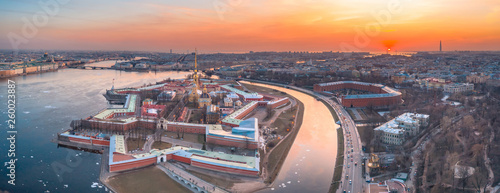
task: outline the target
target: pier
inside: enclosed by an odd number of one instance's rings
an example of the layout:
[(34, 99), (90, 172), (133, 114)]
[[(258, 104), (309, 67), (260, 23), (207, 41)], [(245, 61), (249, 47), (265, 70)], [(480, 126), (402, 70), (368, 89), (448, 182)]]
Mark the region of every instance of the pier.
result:
[(72, 66), (68, 68), (80, 69), (91, 70), (98, 70), (111, 69), (115, 69), (111, 67), (107, 67), (91, 66)]
[(82, 149), (86, 150), (103, 152), (107, 147), (99, 145), (94, 145), (79, 143), (69, 141), (65, 141), (55, 138), (50, 141), (59, 145), (71, 148)]

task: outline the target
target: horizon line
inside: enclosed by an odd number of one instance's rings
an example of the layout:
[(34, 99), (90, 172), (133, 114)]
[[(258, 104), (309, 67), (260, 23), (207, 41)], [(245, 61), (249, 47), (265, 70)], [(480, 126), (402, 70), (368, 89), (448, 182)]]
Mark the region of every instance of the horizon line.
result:
[[(341, 51), (337, 50), (337, 51), (332, 50), (316, 51), (309, 50), (301, 51), (292, 51), (294, 50), (282, 51), (273, 50), (257, 51), (250, 50), (246, 51), (207, 51), (203, 52), (197, 51), (201, 54), (219, 54), (217, 53), (226, 54), (238, 54), (254, 52), (255, 53), (268, 52), (285, 53), (290, 52), (294, 53), (298, 52), (301, 53), (305, 52), (314, 53), (323, 53), (327, 52), (338, 53), (386, 53), (386, 50), (368, 51)], [(10, 49), (0, 48), (0, 51), (13, 51), (11, 52), (20, 51), (61, 51), (84, 52), (141, 52), (158, 53), (162, 53), (169, 54), (169, 51), (135, 50), (91, 50), (81, 49), (83, 50), (75, 49), (16, 49)], [(445, 51), (433, 50), (413, 50), (397, 51), (399, 50), (390, 51), (390, 55), (396, 55), (393, 53), (418, 52), (477, 52), (500, 52), (500, 48), (499, 50), (449, 50)], [(177, 54), (194, 53), (189, 50), (185, 50), (189, 52), (172, 52), (172, 54)]]

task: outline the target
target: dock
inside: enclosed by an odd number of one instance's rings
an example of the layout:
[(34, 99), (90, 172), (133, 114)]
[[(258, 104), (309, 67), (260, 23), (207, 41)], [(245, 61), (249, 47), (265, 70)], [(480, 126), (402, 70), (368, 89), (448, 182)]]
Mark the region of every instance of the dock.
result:
[(54, 139), (52, 139), (51, 142), (59, 144), (59, 145), (68, 147), (72, 148), (88, 150), (93, 151), (97, 151), (101, 152), (105, 149), (107, 148), (107, 147), (99, 145), (94, 145), (79, 143), (67, 141), (63, 141), (56, 138)]

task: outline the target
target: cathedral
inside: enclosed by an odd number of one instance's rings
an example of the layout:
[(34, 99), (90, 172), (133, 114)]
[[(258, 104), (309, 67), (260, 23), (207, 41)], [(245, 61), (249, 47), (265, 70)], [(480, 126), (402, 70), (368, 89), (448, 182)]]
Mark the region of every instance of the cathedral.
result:
[(193, 103), (197, 102), (198, 104), (198, 108), (202, 108), (208, 106), (212, 104), (212, 100), (209, 94), (208, 93), (206, 86), (204, 88), (202, 93), (200, 93), (199, 86), (199, 78), (197, 72), (197, 56), (195, 51), (195, 68), (193, 76), (193, 82), (194, 84), (191, 90), (188, 98), (189, 102)]
[(199, 104), (198, 108), (203, 108), (212, 104), (212, 100), (210, 95), (209, 95), (207, 91), (206, 84), (203, 90), (203, 93), (201, 95), (198, 100), (198, 106)]

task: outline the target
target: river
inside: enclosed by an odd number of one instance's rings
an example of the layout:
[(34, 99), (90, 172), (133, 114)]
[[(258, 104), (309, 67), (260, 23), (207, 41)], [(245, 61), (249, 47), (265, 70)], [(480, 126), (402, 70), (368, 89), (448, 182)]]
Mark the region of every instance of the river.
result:
[(295, 140), (276, 179), (270, 188), (260, 192), (328, 192), (333, 176), (337, 152), (337, 133), (336, 129), (339, 128), (329, 110), (323, 103), (308, 95), (297, 91), (280, 87), (256, 83), (249, 83), (256, 85), (274, 89), (285, 92), (293, 96), (299, 100), (304, 104), (305, 110), (302, 124)]
[[(110, 88), (114, 78), (115, 88), (138, 86), (169, 78), (184, 78), (188, 72), (129, 72), (109, 70), (95, 70), (63, 69), (59, 71), (11, 78), (16, 82), (16, 125), (18, 133), (16, 139), (16, 155), (18, 159), (16, 166), (16, 186), (7, 185), (6, 166), (0, 167), (0, 190), (6, 190), (12, 192), (105, 192), (104, 188), (91, 188), (92, 182), (98, 182), (101, 155), (59, 147), (50, 141), (57, 133), (68, 129), (71, 120), (84, 118), (99, 111), (107, 106), (106, 100), (101, 94)], [(337, 140), (336, 125), (327, 107), (310, 96), (293, 90), (273, 86), (261, 85), (289, 93), (304, 103), (305, 107), (304, 120), (297, 137), (273, 185), (274, 190), (268, 189), (261, 192), (327, 192), (331, 183), (337, 152)], [(0, 123), (0, 156), (3, 163), (7, 161), (7, 153), (10, 143), (6, 140), (7, 136), (6, 130), (7, 108), (0, 108), (1, 112)], [(3, 78), (0, 82), (0, 104), (7, 106), (7, 80)]]
[[(117, 63), (132, 61), (130, 60), (106, 60), (102, 61), (96, 62), (85, 64), (85, 66), (100, 67), (111, 67), (116, 64), (115, 63), (119, 62)], [(136, 60), (147, 59), (147, 57), (136, 57), (133, 59), (131, 60)]]
[(16, 186), (8, 185), (7, 170), (3, 163), (7, 161), (7, 155), (10, 143), (7, 139), (7, 79), (0, 79), (0, 99), (2, 107), (0, 116), (0, 155), (1, 161), (0, 174), (0, 191), (5, 190), (12, 192), (105, 192), (104, 188), (91, 188), (92, 182), (98, 182), (101, 155), (87, 152), (73, 150), (65, 148), (58, 148), (57, 144), (49, 141), (55, 137), (57, 133), (68, 129), (71, 120), (84, 118), (99, 111), (107, 106), (107, 102), (102, 95), (106, 89), (110, 89), (114, 78), (115, 88), (139, 86), (169, 78), (183, 78), (190, 72), (130, 72), (107, 70), (62, 69), (58, 71), (10, 78), (16, 82), (16, 125), (17, 131), (15, 152), (18, 160), (16, 164)]
[(121, 60), (106, 60), (104, 61), (96, 62), (85, 64), (85, 66), (100, 67), (110, 67), (114, 65), (115, 65), (116, 62), (124, 62), (128, 60), (119, 61)]

